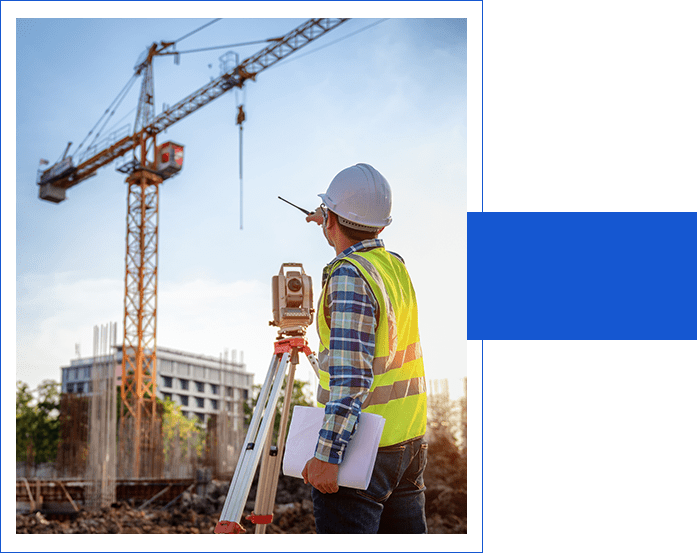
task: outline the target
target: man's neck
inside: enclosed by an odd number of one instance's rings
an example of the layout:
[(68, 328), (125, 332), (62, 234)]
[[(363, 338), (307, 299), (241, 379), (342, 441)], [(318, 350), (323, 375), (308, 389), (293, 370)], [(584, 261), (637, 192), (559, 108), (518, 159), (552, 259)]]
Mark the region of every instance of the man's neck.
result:
[(334, 244), (336, 255), (338, 255), (345, 250), (350, 247), (360, 242), (361, 241), (356, 241), (346, 237), (344, 235), (340, 235), (335, 238)]

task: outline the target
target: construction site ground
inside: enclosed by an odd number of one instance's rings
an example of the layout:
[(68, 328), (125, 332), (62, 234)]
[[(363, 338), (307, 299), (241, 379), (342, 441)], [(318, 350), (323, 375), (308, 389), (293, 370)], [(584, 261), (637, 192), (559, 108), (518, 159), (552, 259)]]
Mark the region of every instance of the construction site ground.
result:
[[(119, 501), (96, 511), (80, 510), (74, 513), (57, 516), (40, 510), (25, 514), (17, 514), (16, 534), (93, 534), (108, 533), (131, 534), (213, 534), (229, 487), (229, 481), (211, 480), (199, 494), (192, 491), (183, 493), (177, 502), (164, 508), (164, 504), (152, 503), (142, 510), (138, 506), (143, 503), (131, 500)], [(426, 511), (429, 533), (438, 534), (467, 533), (467, 519), (466, 458), (449, 439), (431, 436), (429, 440), (428, 461), (424, 477), (426, 488)], [(296, 534), (315, 533), (314, 519), (309, 485), (305, 485), (300, 479), (282, 476), (279, 481), (273, 522), (266, 529), (267, 533)], [(253, 486), (244, 514), (253, 511), (255, 490)], [(245, 520), (244, 525), (248, 533), (254, 533), (254, 526)]]

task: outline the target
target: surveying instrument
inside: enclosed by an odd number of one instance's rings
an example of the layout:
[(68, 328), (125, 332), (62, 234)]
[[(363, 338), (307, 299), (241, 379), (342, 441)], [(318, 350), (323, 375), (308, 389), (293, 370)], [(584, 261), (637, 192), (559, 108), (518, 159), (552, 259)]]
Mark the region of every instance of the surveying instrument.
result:
[[(255, 534), (263, 534), (272, 520), (279, 473), (282, 460), (295, 372), (301, 351), (306, 355), (316, 374), (319, 375), (319, 365), (305, 338), (306, 328), (312, 323), (313, 317), (311, 276), (306, 275), (300, 263), (283, 263), (278, 275), (272, 276), (273, 312), (274, 320), (268, 324), (279, 328), (269, 369), (257, 400), (245, 439), (245, 448), (239, 457), (228, 494), (215, 530), (216, 534), (235, 534), (246, 533), (240, 521), (260, 459), (262, 458), (254, 510), (246, 519), (256, 525)], [(273, 432), (277, 406), (286, 372), (289, 367), (277, 441), (273, 444)]]

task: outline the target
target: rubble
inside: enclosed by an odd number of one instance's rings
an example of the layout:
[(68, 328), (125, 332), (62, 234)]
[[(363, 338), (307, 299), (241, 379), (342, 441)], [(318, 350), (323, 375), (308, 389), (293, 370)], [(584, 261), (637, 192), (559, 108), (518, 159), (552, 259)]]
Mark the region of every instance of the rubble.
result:
[[(213, 534), (229, 489), (229, 482), (213, 480), (206, 484), (204, 493), (184, 492), (177, 503), (164, 510), (154, 503), (143, 512), (126, 502), (117, 502), (106, 508), (93, 512), (82, 510), (66, 520), (51, 520), (49, 515), (40, 512), (16, 515), (16, 534), (95, 534), (108, 533), (131, 534)], [(432, 435), (429, 439), (428, 461), (424, 476), (426, 487), (426, 510), (429, 534), (467, 533), (467, 519), (466, 458), (450, 439)], [(305, 485), (301, 479), (281, 476), (278, 483), (273, 523), (267, 526), (266, 532), (270, 534), (315, 534), (313, 510), (309, 485)], [(247, 515), (254, 509), (255, 487), (253, 486), (244, 511)], [(242, 521), (248, 532), (253, 533), (255, 528), (247, 521)]]

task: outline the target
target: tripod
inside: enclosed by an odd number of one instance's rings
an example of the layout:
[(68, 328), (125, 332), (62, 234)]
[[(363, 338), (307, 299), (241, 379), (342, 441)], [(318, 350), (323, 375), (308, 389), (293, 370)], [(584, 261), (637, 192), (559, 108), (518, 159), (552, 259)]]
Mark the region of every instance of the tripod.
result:
[[(246, 447), (239, 458), (227, 497), (222, 510), (220, 519), (215, 529), (215, 533), (240, 534), (246, 531), (239, 523), (261, 455), (266, 452), (262, 460), (254, 510), (246, 519), (256, 525), (255, 534), (265, 534), (266, 526), (272, 522), (274, 505), (290, 407), (295, 370), (299, 360), (299, 352), (305, 353), (316, 374), (319, 374), (319, 365), (305, 338), (305, 330), (296, 328), (292, 332), (279, 331), (278, 338), (274, 345), (274, 351), (268, 372), (258, 398), (245, 440)], [(273, 428), (276, 417), (276, 409), (285, 375), (290, 363), (286, 387), (286, 392), (282, 408), (279, 433), (276, 445), (273, 445)]]

